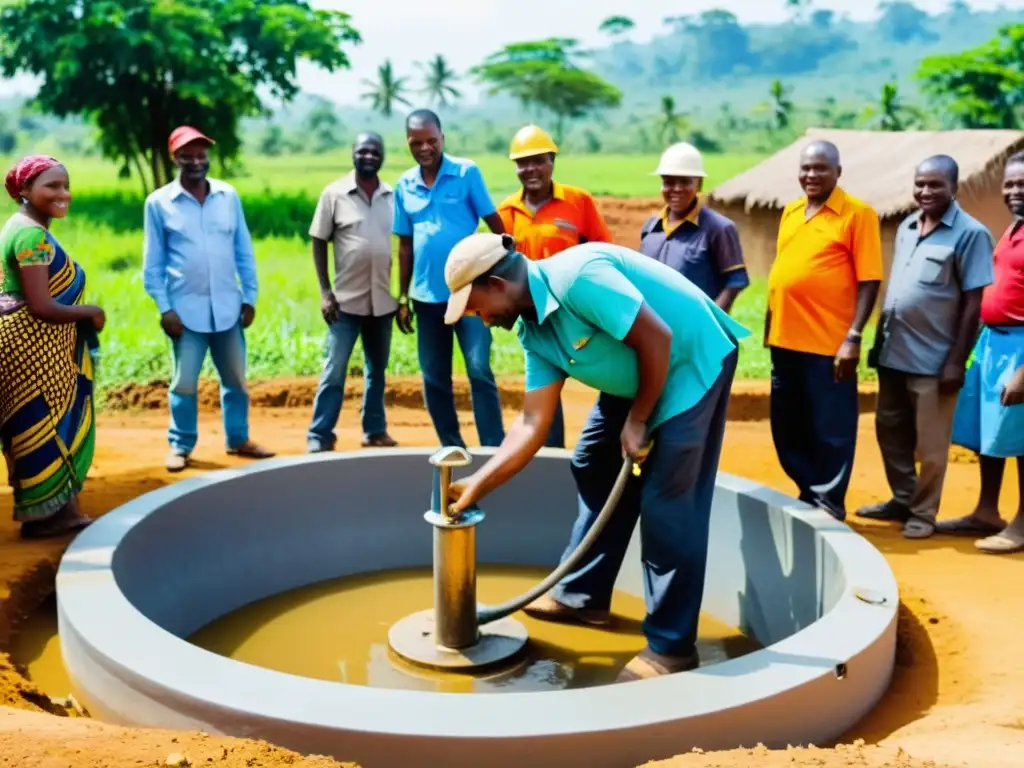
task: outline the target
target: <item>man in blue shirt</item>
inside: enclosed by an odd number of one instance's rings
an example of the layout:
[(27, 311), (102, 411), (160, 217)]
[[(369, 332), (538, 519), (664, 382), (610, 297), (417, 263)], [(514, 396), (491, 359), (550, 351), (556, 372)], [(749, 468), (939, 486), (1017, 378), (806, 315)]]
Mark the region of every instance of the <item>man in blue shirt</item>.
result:
[(565, 553), (572, 552), (586, 534), (610, 494), (625, 454), (639, 460), (652, 441), (641, 478), (631, 477), (614, 514), (574, 574), (525, 610), (538, 618), (606, 625), (614, 583), (637, 519), (643, 517), (642, 545), (649, 612), (643, 624), (648, 647), (626, 665), (619, 678), (621, 682), (691, 669), (699, 665), (696, 643), (705, 574), (710, 513), (724, 430), (729, 393), (737, 362), (737, 339), (750, 335), (695, 285), (670, 267), (621, 246), (594, 242), (569, 248), (550, 260), (531, 262), (515, 251), (512, 237), (476, 233), (459, 244), (448, 259), (445, 276), (452, 294), (444, 321), (453, 324), (468, 314), (509, 330), (519, 320), (518, 335), (527, 360), (524, 409), (496, 454), (475, 473), (453, 485), (453, 513), (459, 513), (519, 473), (544, 444), (566, 378), (571, 377), (601, 391), (575, 449), (571, 468), (578, 486), (580, 514)]
[(444, 263), (455, 244), (476, 231), (482, 218), (494, 234), (504, 232), (502, 221), (484, 183), (480, 170), (472, 161), (444, 154), (444, 138), (438, 116), (429, 110), (415, 110), (407, 117), (406, 130), (409, 149), (419, 165), (400, 176), (394, 191), (394, 232), (399, 238), (400, 294), (396, 323), (401, 333), (413, 333), (413, 312), (418, 321), (418, 358), (423, 378), (426, 405), (441, 444), (466, 447), (459, 429), (452, 386), (453, 329), (463, 354), (470, 383), (475, 422), (481, 446), (497, 446), (504, 437), (500, 400), (490, 361), (491, 333), (477, 317), (466, 317), (449, 328), (444, 322), (445, 303), (450, 295), (444, 280)]
[(180, 171), (176, 179), (150, 194), (145, 202), (143, 279), (146, 292), (157, 303), (162, 328), (171, 341), (174, 371), (169, 393), (170, 415), (168, 471), (183, 471), (198, 439), (197, 389), (200, 372), (208, 350), (220, 377), (223, 417), (228, 453), (253, 458), (266, 458), (274, 455), (251, 441), (248, 434), (248, 396), (245, 378), (245, 330), (254, 322), (257, 280), (252, 242), (238, 195), (228, 183), (208, 178), (209, 148), (214, 142), (193, 127), (183, 126), (171, 133), (168, 147)]

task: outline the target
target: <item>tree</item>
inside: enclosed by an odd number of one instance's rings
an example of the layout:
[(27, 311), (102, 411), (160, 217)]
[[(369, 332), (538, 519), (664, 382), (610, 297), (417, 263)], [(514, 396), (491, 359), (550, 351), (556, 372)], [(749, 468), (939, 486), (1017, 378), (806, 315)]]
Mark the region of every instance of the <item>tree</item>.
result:
[(878, 6), (880, 14), (877, 25), (887, 39), (899, 43), (905, 43), (918, 39), (925, 42), (935, 40), (938, 36), (928, 28), (932, 17), (908, 0), (883, 0)]
[(438, 104), (442, 107), (446, 107), (452, 102), (462, 97), (461, 92), (453, 85), (458, 79), (458, 75), (450, 68), (446, 59), (442, 54), (438, 54), (426, 63), (417, 62), (417, 67), (424, 72), (424, 84), (422, 91), (428, 98), (431, 104)]
[(913, 106), (903, 103), (899, 91), (898, 85), (894, 80), (883, 84), (878, 104), (874, 106), (869, 106), (865, 112), (869, 120), (868, 127), (873, 130), (890, 131), (897, 132), (920, 127), (923, 122), (923, 114)]
[(282, 127), (275, 123), (268, 126), (263, 134), (259, 147), (260, 154), (270, 157), (276, 157), (284, 153), (287, 148), (287, 141)]
[(769, 106), (773, 128), (777, 130), (785, 130), (790, 127), (792, 113), (794, 109), (794, 103), (789, 98), (789, 90), (778, 80), (774, 80), (771, 85), (769, 91), (770, 99)]
[(325, 153), (341, 146), (343, 125), (333, 104), (325, 99), (318, 99), (317, 103), (307, 114), (304, 121), (307, 134), (313, 138), (313, 151), (318, 154)]
[(631, 18), (620, 15), (613, 15), (605, 19), (599, 26), (599, 31), (614, 39), (623, 37), (635, 28), (635, 23)]
[(663, 146), (678, 142), (687, 127), (687, 120), (685, 116), (676, 112), (676, 103), (673, 97), (669, 95), (661, 96), (660, 111), (658, 118), (658, 136)]
[(400, 103), (409, 106), (409, 102), (405, 95), (407, 88), (407, 77), (396, 77), (390, 60), (385, 60), (378, 68), (378, 75), (376, 81), (364, 79), (363, 84), (369, 87), (369, 91), (364, 92), (361, 96), (362, 100), (370, 101), (372, 109), (385, 117), (390, 117), (393, 113), (395, 104)]
[(858, 112), (854, 110), (840, 107), (836, 98), (828, 95), (821, 103), (816, 111), (816, 117), (818, 124), (822, 127), (846, 129), (855, 127), (858, 121)]
[(580, 67), (577, 62), (586, 54), (578, 48), (576, 40), (561, 38), (549, 38), (539, 41), (512, 43), (488, 57), (470, 71), (476, 79), (487, 86), (489, 95), (505, 94), (515, 99), (526, 109), (533, 108), (547, 111), (554, 117), (556, 140), (562, 141), (566, 121), (581, 118), (599, 109), (618, 106), (623, 96), (619, 90), (599, 76)]
[(35, 101), (44, 110), (60, 118), (81, 114), (97, 127), (102, 154), (135, 169), (145, 189), (168, 182), (174, 170), (167, 147), (167, 136), (175, 126), (189, 123), (215, 134), (221, 163), (235, 158), (240, 147), (239, 128), (241, 118), (266, 114), (263, 97), (289, 101), (298, 93), (296, 73), (298, 59), (306, 59), (330, 71), (350, 66), (343, 48), (360, 40), (346, 13), (313, 9), (307, 0), (17, 0), (0, 10), (0, 71), (7, 78), (24, 72), (44, 79)]
[(958, 54), (931, 56), (923, 60), (917, 73), (923, 90), (938, 106), (946, 111), (950, 122), (963, 128), (1019, 128), (1024, 121), (1024, 24), (1004, 26), (993, 40)]

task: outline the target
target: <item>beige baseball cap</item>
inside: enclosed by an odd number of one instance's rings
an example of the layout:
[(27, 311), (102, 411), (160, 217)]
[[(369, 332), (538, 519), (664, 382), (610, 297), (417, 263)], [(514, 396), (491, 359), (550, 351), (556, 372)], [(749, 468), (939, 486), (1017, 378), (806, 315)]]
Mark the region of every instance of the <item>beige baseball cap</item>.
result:
[(445, 281), (451, 293), (444, 318), (446, 324), (454, 325), (464, 315), (472, 287), (472, 282), (490, 269), (515, 248), (515, 239), (509, 234), (475, 233), (460, 241), (449, 254), (445, 266)]

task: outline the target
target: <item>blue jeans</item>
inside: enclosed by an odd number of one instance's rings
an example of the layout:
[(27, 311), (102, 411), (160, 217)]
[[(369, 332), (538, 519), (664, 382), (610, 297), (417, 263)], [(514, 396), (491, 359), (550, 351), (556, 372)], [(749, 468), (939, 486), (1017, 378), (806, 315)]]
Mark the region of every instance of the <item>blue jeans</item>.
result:
[(417, 328), (418, 361), (422, 372), (426, 405), (438, 437), (442, 446), (465, 446), (460, 432), (452, 385), (453, 338), (457, 336), (465, 361), (470, 383), (473, 413), (481, 446), (499, 446), (504, 437), (504, 432), (499, 394), (490, 363), (491, 332), (478, 317), (464, 317), (451, 327), (444, 323), (445, 303), (425, 303), (416, 301), (414, 305)]
[(224, 332), (198, 333), (185, 329), (181, 337), (172, 341), (173, 376), (169, 392), (170, 418), (169, 441), (172, 448), (177, 454), (188, 455), (194, 450), (198, 437), (197, 389), (200, 373), (208, 350), (220, 379), (220, 398), (227, 448), (232, 451), (248, 440), (248, 412), (249, 398), (246, 386), (246, 347), (244, 333), (239, 323)]
[(824, 508), (840, 519), (846, 516), (845, 499), (852, 473), (857, 436), (859, 407), (857, 380), (836, 382), (834, 378), (834, 361), (832, 357), (772, 347), (771, 351), (771, 378), (770, 421), (773, 440), (781, 467), (798, 488), (800, 501)]
[[(647, 614), (642, 627), (651, 651), (681, 657), (694, 653), (704, 585), (711, 509), (726, 421), (727, 406), (738, 357), (735, 351), (727, 357), (717, 381), (694, 407), (662, 423), (653, 433), (653, 449), (643, 464), (641, 478), (631, 477), (613, 514), (577, 570), (556, 587), (552, 596), (559, 602), (575, 608), (607, 610), (610, 606), (614, 584), (638, 518), (641, 525), (641, 541)], [(590, 529), (609, 495), (622, 465), (620, 433), (632, 404), (629, 400), (601, 393), (583, 429), (570, 465), (579, 490), (579, 512), (564, 558), (572, 552)]]
[(337, 321), (330, 325), (327, 346), (327, 355), (314, 402), (312, 421), (307, 433), (307, 439), (323, 448), (332, 447), (337, 440), (334, 432), (342, 407), (347, 369), (357, 338), (361, 338), (364, 352), (364, 388), (361, 411), (363, 435), (374, 436), (386, 433), (386, 420), (384, 403), (385, 385), (385, 373), (388, 363), (394, 314), (379, 316), (359, 316), (342, 312)]

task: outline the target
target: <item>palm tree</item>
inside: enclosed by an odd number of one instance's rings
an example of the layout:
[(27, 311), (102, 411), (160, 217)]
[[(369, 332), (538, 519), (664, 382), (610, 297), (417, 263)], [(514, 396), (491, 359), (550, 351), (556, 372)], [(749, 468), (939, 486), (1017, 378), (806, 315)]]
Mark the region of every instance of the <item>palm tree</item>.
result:
[(680, 136), (687, 128), (687, 117), (676, 112), (676, 102), (672, 96), (664, 95), (661, 99), (658, 121), (658, 135), (663, 145), (673, 144), (680, 140)]
[(450, 69), (447, 61), (443, 55), (437, 54), (426, 63), (417, 62), (416, 66), (424, 73), (424, 85), (421, 92), (425, 93), (432, 104), (436, 103), (442, 106), (448, 106), (450, 101), (454, 101), (462, 97), (461, 92), (452, 84), (458, 80), (458, 76), (454, 70)]
[(788, 98), (789, 90), (778, 80), (774, 80), (770, 87), (769, 92), (771, 99), (769, 106), (772, 114), (773, 129), (784, 130), (790, 126), (794, 103)]
[(377, 82), (365, 79), (362, 83), (371, 89), (362, 94), (361, 98), (371, 102), (371, 108), (386, 117), (391, 117), (395, 104), (400, 103), (409, 107), (410, 103), (405, 96), (407, 77), (396, 77), (390, 60), (385, 60), (378, 68)]
[(897, 132), (919, 127), (923, 121), (923, 116), (920, 110), (903, 102), (899, 92), (898, 85), (894, 80), (883, 84), (878, 105), (867, 107), (866, 116), (870, 118), (870, 127), (876, 130)]

